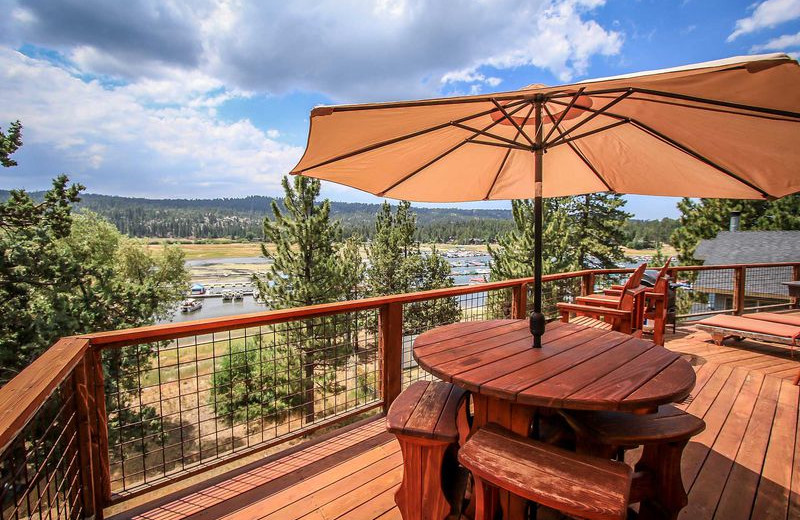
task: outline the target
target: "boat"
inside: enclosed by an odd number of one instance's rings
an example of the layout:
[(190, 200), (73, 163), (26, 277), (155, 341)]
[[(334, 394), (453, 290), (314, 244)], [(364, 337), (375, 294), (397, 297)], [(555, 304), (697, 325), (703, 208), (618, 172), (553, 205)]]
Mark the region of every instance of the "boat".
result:
[(469, 284), (474, 284), (487, 283), (487, 280), (485, 276), (481, 277), (474, 277), (469, 279)]
[(244, 295), (243, 291), (239, 290), (236, 290), (233, 294), (233, 300), (236, 301), (241, 301), (244, 299)]
[(182, 302), (180, 306), (180, 310), (185, 313), (192, 312), (202, 309), (202, 301), (198, 299), (187, 299)]
[(202, 295), (206, 294), (206, 289), (203, 285), (198, 283), (191, 286), (190, 293), (192, 295)]
[(222, 298), (223, 302), (227, 301), (231, 301), (234, 299), (234, 295), (233, 291), (227, 290), (226, 290), (222, 292)]

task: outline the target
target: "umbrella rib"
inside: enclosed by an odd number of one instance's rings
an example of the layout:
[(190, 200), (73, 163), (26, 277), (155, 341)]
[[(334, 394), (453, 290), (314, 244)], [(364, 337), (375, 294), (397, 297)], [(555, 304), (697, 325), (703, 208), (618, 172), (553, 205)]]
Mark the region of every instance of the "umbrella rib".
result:
[(585, 132), (572, 137), (564, 137), (564, 133), (553, 142), (546, 145), (546, 149), (552, 148), (562, 144), (577, 140), (602, 132), (606, 131), (629, 122), (627, 119), (621, 119), (603, 127)]
[[(376, 195), (384, 197), (386, 193), (433, 164), (458, 149), (465, 144), (469, 142), (476, 142), (471, 140), (481, 132), (484, 132), (499, 124), (502, 119), (494, 120), (482, 129), (472, 129), (473, 135), (456, 144), (447, 150), (438, 155), (391, 185)], [(526, 104), (522, 103), (510, 112), (512, 115), (518, 112), (524, 108)], [(497, 146), (507, 146), (500, 143), (496, 143)]]
[[(591, 163), (574, 143), (570, 141), (565, 141), (566, 143), (572, 150), (584, 163), (603, 184), (609, 192), (616, 193), (616, 192), (599, 172)], [(547, 113), (552, 119), (552, 115), (546, 105), (542, 105)], [(564, 134), (558, 129), (559, 136), (563, 138)]]
[(695, 102), (755, 112), (764, 113), (777, 116), (781, 116), (796, 119), (800, 119), (800, 113), (776, 109), (755, 106), (696, 97), (687, 95), (655, 90), (632, 87), (635, 92)]
[(605, 113), (609, 109), (629, 96), (634, 93), (633, 89), (627, 89), (625, 92), (610, 102), (600, 109), (594, 110), (583, 106), (582, 109), (591, 111), (593, 113), (584, 120), (577, 123), (570, 128), (564, 131), (565, 134), (570, 134), (596, 117)]
[(510, 149), (515, 149), (531, 152), (535, 150), (531, 147), (520, 145), (513, 145), (495, 142), (485, 141), (474, 139), (467, 139), (466, 142), (473, 144), (484, 145), (489, 146), (500, 147)]
[[(651, 89), (646, 89), (638, 87), (632, 87), (628, 86), (590, 91), (584, 93), (588, 96), (601, 96), (605, 94), (614, 94), (631, 90), (635, 93), (647, 94), (697, 103), (718, 106), (769, 115), (785, 117), (792, 119), (800, 119), (800, 113), (772, 108), (723, 101)], [(549, 100), (556, 102), (553, 98), (565, 96), (554, 96)], [(693, 107), (691, 108), (704, 109), (703, 107)], [(643, 102), (648, 100), (637, 98)], [(750, 115), (742, 113), (741, 115)]]
[(503, 106), (501, 106), (497, 100), (493, 98), (492, 101), (495, 105), (504, 115), (507, 120), (517, 129), (530, 144), (533, 147), (537, 147), (533, 140), (526, 134), (522, 128), (505, 109)]
[[(460, 123), (490, 114), (497, 109), (489, 109), (451, 121), (439, 124), (420, 130), (366, 146), (325, 160), (303, 169), (303, 170), (290, 172), (294, 174), (304, 172), (364, 153), (405, 140), (413, 138), (451, 126), (455, 122)], [(506, 107), (513, 107), (519, 109), (524, 108), (528, 100), (510, 102)]]
[[(632, 95), (630, 99), (635, 101), (686, 108), (694, 110), (704, 111), (745, 117), (762, 119), (774, 121), (793, 122), (800, 122), (799, 118), (789, 118), (782, 116), (759, 113), (748, 112), (741, 109), (727, 109), (724, 107), (706, 106), (695, 104), (684, 103), (679, 100), (649, 98)], [(562, 101), (554, 100), (550, 101), (561, 106), (568, 105)], [(601, 95), (595, 96), (604, 99), (611, 99), (612, 97)]]
[[(621, 115), (611, 112), (605, 111), (603, 115), (622, 121), (627, 121), (636, 128), (672, 146), (685, 154), (689, 155), (728, 176), (736, 180), (757, 192), (766, 198), (774, 198), (760, 188), (697, 152), (678, 142), (670, 138), (649, 126), (633, 118), (627, 118)], [(593, 112), (600, 112), (590, 108), (583, 109)]]
[(668, 144), (732, 178), (736, 180), (761, 194), (766, 200), (774, 198), (768, 193), (754, 184), (744, 179), (708, 158), (654, 129), (648, 125), (640, 122), (635, 119), (631, 119), (630, 122), (633, 126)]
[[(510, 147), (506, 152), (501, 162), (488, 191), (486, 195), (483, 200), (488, 200), (506, 164), (512, 150)], [(531, 106), (523, 121), (523, 126), (527, 123), (534, 109), (534, 105), (532, 103)], [(515, 137), (515, 141), (519, 136), (519, 130)]]
[(517, 91), (503, 92), (477, 97), (463, 97), (439, 98), (423, 100), (390, 102), (367, 104), (321, 106), (313, 110), (319, 110), (327, 114), (335, 112), (343, 112), (367, 110), (425, 107), (465, 103), (478, 103), (487, 102), (495, 99), (499, 99), (503, 101), (522, 102), (529, 101), (533, 95), (532, 91), (521, 90)]
[(516, 141), (501, 136), (459, 123), (454, 122), (453, 125), (454, 126), (464, 130), (470, 131), (481, 135), (514, 145), (520, 145)]
[[(562, 112), (557, 120), (551, 129), (544, 138), (542, 142), (547, 143), (549, 139), (558, 126), (560, 125), (568, 113), (572, 108), (586, 88), (582, 86), (575, 94), (572, 99), (567, 106)], [(550, 111), (546, 109), (546, 110), (552, 122), (553, 118), (551, 113), (550, 115)]]

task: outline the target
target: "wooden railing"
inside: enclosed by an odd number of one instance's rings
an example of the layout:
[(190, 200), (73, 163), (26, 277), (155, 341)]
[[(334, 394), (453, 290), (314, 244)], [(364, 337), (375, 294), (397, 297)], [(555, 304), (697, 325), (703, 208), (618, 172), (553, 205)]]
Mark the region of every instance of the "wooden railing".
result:
[[(404, 387), (417, 378), (430, 377), (418, 368), (410, 355), (412, 339), (422, 331), (449, 321), (501, 318), (524, 318), (529, 312), (531, 278), (497, 282), (226, 317), (105, 332), (61, 339), (0, 390), (0, 518), (55, 517), (102, 517), (103, 508), (256, 451), (273, 448), (324, 428), (331, 428), (368, 413), (385, 410)], [(752, 309), (798, 306), (798, 300), (790, 298), (781, 282), (800, 279), (800, 262), (714, 266), (680, 266), (669, 269), (672, 280), (684, 280), (693, 288), (678, 290), (678, 318), (690, 319), (713, 313), (741, 313)], [(605, 269), (553, 274), (544, 276), (545, 310), (555, 318), (555, 303), (618, 281), (632, 269)]]

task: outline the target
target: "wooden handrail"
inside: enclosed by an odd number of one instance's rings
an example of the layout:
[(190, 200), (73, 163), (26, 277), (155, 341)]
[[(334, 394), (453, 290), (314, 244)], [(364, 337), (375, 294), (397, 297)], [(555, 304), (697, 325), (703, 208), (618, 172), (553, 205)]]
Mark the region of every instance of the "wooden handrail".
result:
[[(410, 303), (440, 298), (459, 296), (506, 288), (511, 288), (533, 282), (533, 277), (485, 283), (471, 286), (463, 286), (368, 298), (308, 306), (274, 310), (231, 316), (149, 326), (88, 334), (80, 336), (91, 341), (92, 346), (103, 348), (116, 347), (230, 330), (236, 328), (253, 327), (281, 323), (290, 321), (379, 308), (392, 303)], [(580, 277), (589, 272), (604, 274), (630, 273), (632, 269), (621, 268), (590, 271), (579, 271), (544, 275), (543, 281), (548, 282)]]
[(734, 264), (705, 265), (685, 266), (676, 265), (669, 267), (669, 271), (694, 271), (715, 270), (726, 269), (749, 268), (792, 267), (800, 265), (800, 262), (776, 262), (774, 263), (756, 263)]
[(63, 382), (71, 373), (73, 369), (84, 357), (90, 346), (88, 338), (68, 337), (59, 340), (19, 374), (6, 384), (0, 388), (0, 454), (25, 426), (57, 386)]

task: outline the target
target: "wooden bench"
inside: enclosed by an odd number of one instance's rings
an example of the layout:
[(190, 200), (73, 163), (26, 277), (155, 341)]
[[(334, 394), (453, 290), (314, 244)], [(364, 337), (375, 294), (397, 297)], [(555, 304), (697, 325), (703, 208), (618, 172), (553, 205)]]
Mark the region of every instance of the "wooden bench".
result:
[(489, 424), (476, 432), (461, 448), (458, 457), (462, 464), (472, 472), (475, 484), (476, 520), (493, 520), (498, 503), (498, 487), (521, 497), (569, 515), (587, 519), (625, 519), (632, 478), (632, 469), (624, 463), (575, 453), (517, 435), (494, 424)]
[(640, 509), (659, 511), (659, 517), (665, 516), (660, 512), (667, 511), (666, 518), (675, 518), (677, 514), (688, 502), (681, 478), (680, 465), (683, 449), (690, 439), (705, 429), (704, 421), (671, 405), (660, 406), (656, 413), (643, 415), (620, 412), (598, 411), (573, 411), (563, 410), (559, 412), (576, 433), (577, 452), (624, 461), (625, 449), (644, 446), (642, 457), (635, 467), (636, 473), (631, 492), (631, 503), (641, 502)]
[(714, 342), (718, 345), (722, 345), (723, 341), (728, 338), (733, 338), (740, 342), (744, 337), (762, 341), (790, 345), (793, 354), (794, 347), (800, 342), (800, 325), (794, 325), (790, 323), (758, 318), (758, 314), (742, 316), (719, 315), (703, 319), (695, 323), (696, 328), (710, 333)]
[(409, 386), (392, 404), (387, 415), (387, 429), (397, 437), (403, 455), (404, 467), (403, 481), (395, 496), (395, 500), (404, 520), (430, 519), (441, 520), (452, 514), (457, 515), (460, 502), (458, 490), (458, 463), (456, 458), (459, 442), (464, 440), (469, 431), (467, 392), (457, 386), (444, 382), (418, 381)]

